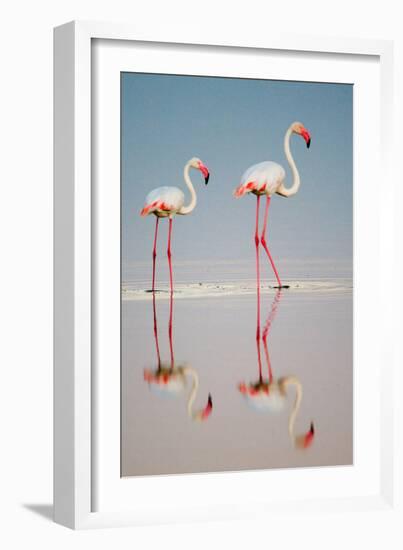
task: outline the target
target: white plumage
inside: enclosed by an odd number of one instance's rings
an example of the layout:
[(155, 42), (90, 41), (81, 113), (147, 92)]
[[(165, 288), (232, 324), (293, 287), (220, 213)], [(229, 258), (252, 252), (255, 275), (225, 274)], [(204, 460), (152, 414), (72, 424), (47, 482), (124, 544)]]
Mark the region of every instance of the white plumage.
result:
[(253, 395), (245, 394), (245, 398), (248, 405), (252, 408), (259, 411), (276, 413), (284, 410), (286, 402), (286, 396), (280, 392), (276, 384), (271, 384), (270, 390), (266, 393), (263, 391), (257, 392)]
[(255, 164), (247, 169), (242, 176), (240, 184), (235, 193), (240, 196), (248, 193), (272, 195), (277, 191), (279, 186), (285, 181), (285, 169), (280, 165), (272, 161), (265, 161)]
[(185, 199), (183, 191), (177, 187), (169, 186), (163, 186), (152, 190), (146, 197), (145, 202), (146, 205), (151, 205), (156, 204), (150, 209), (149, 213), (154, 212), (160, 217), (164, 217), (175, 214), (183, 207)]
[(146, 197), (144, 206), (141, 212), (141, 216), (145, 216), (152, 214), (158, 217), (168, 217), (171, 219), (177, 214), (183, 215), (190, 214), (196, 206), (197, 200), (196, 193), (190, 179), (189, 172), (190, 168), (194, 168), (198, 170), (203, 174), (206, 185), (209, 179), (209, 173), (208, 169), (199, 158), (194, 157), (186, 163), (184, 170), (184, 177), (185, 183), (189, 190), (190, 194), (190, 200), (189, 204), (185, 206), (185, 197), (183, 192), (180, 188), (168, 186), (159, 187), (150, 191)]

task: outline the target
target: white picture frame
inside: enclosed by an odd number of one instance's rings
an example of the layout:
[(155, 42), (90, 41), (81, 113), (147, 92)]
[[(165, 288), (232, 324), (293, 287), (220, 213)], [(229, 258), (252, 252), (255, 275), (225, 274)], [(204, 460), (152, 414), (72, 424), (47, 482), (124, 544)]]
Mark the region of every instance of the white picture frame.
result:
[[(393, 507), (393, 423), (389, 421), (395, 413), (388, 387), (393, 377), (394, 355), (387, 338), (394, 328), (387, 288), (392, 275), (394, 237), (390, 214), (394, 207), (393, 184), (380, 196), (365, 196), (359, 184), (365, 177), (374, 190), (381, 161), (384, 170), (382, 177), (391, 182), (392, 88), (392, 42), (382, 41), (277, 35), (271, 33), (268, 38), (231, 38), (228, 31), (225, 40), (204, 32), (203, 39), (186, 35), (186, 29), (179, 35), (154, 36), (152, 30), (107, 23), (72, 22), (55, 29), (54, 41), (55, 127), (55, 272), (54, 455), (54, 507), (55, 521), (72, 528), (83, 528), (258, 516), (263, 513), (305, 510), (308, 502), (312, 513), (325, 510), (378, 510)], [(367, 358), (362, 345), (359, 364), (367, 360), (371, 375), (366, 392), (378, 401), (368, 420), (369, 399), (355, 409), (355, 428), (359, 427), (359, 444), (372, 455), (360, 464), (360, 452), (354, 469), (348, 470), (312, 469), (300, 475), (295, 471), (258, 472), (141, 478), (135, 486), (127, 482), (123, 491), (113, 469), (119, 452), (115, 425), (108, 426), (97, 402), (106, 395), (102, 392), (116, 390), (116, 378), (100, 384), (96, 375), (97, 343), (94, 336), (105, 308), (116, 309), (116, 305), (101, 303), (96, 271), (100, 269), (97, 215), (104, 207), (94, 192), (92, 149), (97, 138), (92, 127), (97, 107), (93, 104), (95, 59), (94, 50), (97, 41), (114, 41), (114, 45), (140, 44), (145, 52), (140, 65), (155, 70), (160, 52), (174, 44), (177, 51), (196, 52), (201, 60), (205, 48), (219, 60), (221, 54), (238, 51), (244, 56), (263, 56), (272, 52), (309, 59), (322, 55), (322, 79), (327, 79), (323, 63), (341, 66), (354, 58), (373, 64), (367, 79), (374, 78), (379, 86), (371, 90), (364, 75), (361, 82), (361, 101), (366, 96), (376, 103), (371, 142), (363, 139), (354, 174), (358, 189), (355, 198), (354, 212), (359, 221), (358, 234), (363, 235), (371, 222), (365, 212), (376, 213), (376, 221), (368, 234), (377, 250), (367, 248), (363, 240), (357, 239), (355, 255), (362, 251), (361, 267), (355, 275), (359, 290), (355, 293), (356, 315), (360, 320), (361, 339), (377, 337), (376, 350)], [(293, 479), (297, 488), (279, 499), (279, 491), (271, 498), (252, 494), (244, 502), (245, 480), (259, 476), (259, 484), (267, 482), (268, 476), (272, 487), (281, 486), (287, 478)], [(379, 323), (375, 333), (367, 320), (366, 299), (371, 291)], [(198, 501), (186, 506), (180, 505), (190, 486), (198, 492)], [(228, 500), (217, 498), (214, 506), (202, 497), (204, 492), (214, 489)], [(366, 174), (363, 159), (369, 150), (377, 168)], [(108, 247), (102, 243), (102, 257), (113, 258), (117, 242)], [(116, 418), (119, 396), (116, 392), (111, 397), (111, 419)], [(382, 262), (371, 276), (367, 276), (371, 255)], [(157, 505), (144, 497), (152, 491), (160, 495)], [(380, 427), (375, 437), (366, 429), (367, 423)], [(154, 61), (146, 48), (158, 47)], [(111, 148), (111, 159), (120, 148), (116, 142)], [(362, 385), (363, 375), (356, 375), (355, 384)], [(170, 72), (170, 59), (164, 59), (166, 72)], [(106, 63), (115, 63), (116, 55), (106, 59)], [(351, 76), (352, 83), (359, 82), (360, 76)], [(326, 495), (327, 482), (334, 492)], [(110, 204), (116, 204), (117, 190)], [(171, 506), (165, 505), (169, 493)], [(307, 482), (314, 490), (307, 492)], [(98, 461), (100, 452), (105, 459)], [(355, 387), (355, 398), (360, 395)]]

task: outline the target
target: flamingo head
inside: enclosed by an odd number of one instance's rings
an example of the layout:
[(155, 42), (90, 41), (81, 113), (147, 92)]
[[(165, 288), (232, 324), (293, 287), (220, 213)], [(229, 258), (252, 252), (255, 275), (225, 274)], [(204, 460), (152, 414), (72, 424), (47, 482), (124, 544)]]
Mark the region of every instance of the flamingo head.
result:
[(311, 138), (309, 131), (305, 128), (303, 124), (299, 122), (294, 122), (291, 126), (292, 132), (303, 137), (306, 143), (307, 148), (310, 148)]
[(295, 440), (295, 447), (298, 449), (304, 450), (310, 447), (312, 444), (314, 440), (315, 434), (315, 430), (313, 422), (311, 422), (310, 427), (310, 428), (307, 433), (296, 437)]
[(209, 180), (210, 174), (208, 169), (205, 165), (199, 158), (195, 157), (189, 161), (190, 166), (200, 171), (204, 178), (206, 186), (207, 185)]
[(193, 414), (193, 419), (197, 421), (204, 421), (208, 419), (212, 412), (213, 408), (213, 404), (211, 394), (209, 394), (208, 397), (207, 403), (205, 407), (197, 412)]

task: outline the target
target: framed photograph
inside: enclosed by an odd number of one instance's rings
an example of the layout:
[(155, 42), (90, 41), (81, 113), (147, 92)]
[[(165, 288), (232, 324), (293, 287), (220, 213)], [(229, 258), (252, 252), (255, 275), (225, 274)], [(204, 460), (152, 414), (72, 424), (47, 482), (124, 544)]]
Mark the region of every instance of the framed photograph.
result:
[(387, 341), (394, 324), (386, 291), (392, 276), (393, 233), (389, 215), (394, 206), (394, 183), (379, 194), (379, 180), (391, 181), (392, 47), (390, 42), (279, 35), (257, 40), (209, 37), (202, 42), (190, 36), (153, 36), (125, 25), (75, 22), (55, 28), (55, 408), (54, 480), (55, 521), (72, 528), (253, 517), (286, 509), (298, 511), (310, 504), (311, 510), (383, 509), (393, 504), (393, 402), (387, 389), (393, 376), (394, 355)]

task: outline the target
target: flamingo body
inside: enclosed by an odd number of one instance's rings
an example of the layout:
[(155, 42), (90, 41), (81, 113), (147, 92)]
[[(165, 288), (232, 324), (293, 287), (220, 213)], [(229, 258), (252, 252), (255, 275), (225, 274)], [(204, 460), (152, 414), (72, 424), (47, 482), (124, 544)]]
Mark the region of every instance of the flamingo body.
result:
[(146, 216), (150, 214), (154, 214), (158, 217), (171, 217), (178, 213), (184, 205), (185, 199), (183, 191), (177, 187), (169, 186), (163, 186), (155, 189), (148, 193), (145, 200), (145, 204), (141, 212), (141, 216)]
[(245, 171), (241, 179), (241, 183), (236, 189), (234, 193), (236, 197), (240, 197), (246, 194), (251, 193), (258, 195), (264, 195), (271, 196), (277, 192), (281, 184), (283, 184), (285, 179), (285, 169), (280, 165), (272, 161), (264, 161), (251, 166)]
[(146, 369), (144, 372), (144, 379), (148, 384), (150, 388), (153, 392), (166, 397), (175, 397), (183, 393), (187, 386), (187, 374), (193, 377), (193, 386), (188, 400), (188, 404), (187, 408), (189, 417), (196, 421), (203, 421), (209, 418), (213, 409), (212, 395), (208, 395), (207, 403), (203, 409), (197, 411), (193, 411), (192, 407), (196, 396), (199, 384), (198, 376), (195, 370), (190, 367), (177, 367), (171, 368), (161, 367), (154, 371)]
[(175, 396), (183, 392), (186, 388), (186, 377), (184, 373), (183, 368), (179, 367), (172, 369), (165, 367), (163, 367), (155, 372), (148, 370), (144, 370), (144, 380), (148, 383), (151, 390), (161, 395), (171, 396)]
[(281, 391), (276, 383), (263, 383), (258, 386), (251, 384), (248, 386), (240, 383), (239, 390), (244, 396), (245, 400), (250, 407), (256, 410), (263, 412), (277, 413), (285, 409), (286, 397)]

